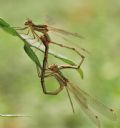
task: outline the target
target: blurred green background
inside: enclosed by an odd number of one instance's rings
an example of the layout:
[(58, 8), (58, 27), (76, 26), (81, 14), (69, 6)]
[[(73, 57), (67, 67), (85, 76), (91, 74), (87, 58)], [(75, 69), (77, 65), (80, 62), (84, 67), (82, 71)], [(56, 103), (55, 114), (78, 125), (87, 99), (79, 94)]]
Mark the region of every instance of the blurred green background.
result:
[[(34, 22), (39, 23), (43, 23), (50, 22), (53, 26), (62, 28), (70, 31), (77, 32), (83, 35), (85, 38), (84, 40), (76, 39), (68, 37), (72, 43), (68, 45), (70, 45), (79, 48), (80, 46), (88, 50), (90, 54), (83, 53), (86, 57), (84, 64), (82, 66), (84, 73), (84, 79), (82, 80), (77, 72), (72, 70), (64, 72), (65, 74), (72, 82), (99, 99), (105, 104), (110, 107), (114, 108), (117, 112), (118, 116), (118, 121), (114, 122), (108, 120), (102, 116), (100, 116), (103, 128), (119, 128), (120, 126), (119, 115), (120, 111), (119, 107), (120, 107), (120, 52), (120, 0), (49, 0), (10, 0), (0, 0), (0, 16), (13, 26), (23, 26), (26, 19), (29, 18), (33, 19)], [(37, 76), (35, 64), (33, 63), (25, 53), (23, 49), (23, 42), (19, 39), (8, 34), (0, 29), (0, 113), (7, 113), (33, 115), (32, 117), (28, 118), (14, 118), (0, 117), (0, 128), (70, 128), (91, 128), (95, 127), (87, 117), (81, 110), (77, 104), (73, 99), (76, 113), (72, 114), (71, 107), (67, 95), (65, 91), (56, 96), (48, 96), (43, 94), (40, 86), (40, 82)], [(60, 54), (64, 55), (77, 62), (79, 62), (79, 57), (73, 54), (73, 53), (66, 49), (54, 48), (58, 53), (58, 49)], [(63, 62), (50, 56), (50, 63), (62, 64)], [(55, 83), (53, 79), (49, 79), (48, 84), (51, 88), (55, 87)], [(40, 54), (40, 59), (42, 62), (42, 54)], [(58, 39), (54, 38), (57, 43)], [(64, 41), (61, 43), (65, 43)]]

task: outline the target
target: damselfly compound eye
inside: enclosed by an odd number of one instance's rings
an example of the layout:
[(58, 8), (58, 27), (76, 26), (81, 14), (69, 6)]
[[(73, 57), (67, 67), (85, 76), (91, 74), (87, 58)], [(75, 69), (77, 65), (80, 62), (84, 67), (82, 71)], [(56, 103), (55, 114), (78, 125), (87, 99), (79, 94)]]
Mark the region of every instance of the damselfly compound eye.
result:
[(27, 20), (24, 24), (25, 25), (31, 25), (32, 24), (32, 20), (28, 19)]

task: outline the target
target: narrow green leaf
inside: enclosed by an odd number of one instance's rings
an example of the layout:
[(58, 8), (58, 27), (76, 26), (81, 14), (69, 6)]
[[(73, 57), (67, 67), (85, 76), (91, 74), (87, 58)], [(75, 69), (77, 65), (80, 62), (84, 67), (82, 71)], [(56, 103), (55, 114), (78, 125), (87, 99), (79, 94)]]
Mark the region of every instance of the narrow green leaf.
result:
[(33, 63), (34, 61), (36, 65), (40, 67), (41, 67), (41, 65), (38, 58), (33, 50), (31, 49), (29, 44), (25, 44), (24, 47), (24, 49), (27, 54), (33, 61)]
[(17, 34), (15, 30), (13, 28), (9, 27), (2, 27), (3, 30), (14, 36), (18, 35)]
[(0, 27), (10, 27), (10, 25), (1, 18), (0, 19)]
[(14, 36), (18, 35), (17, 34), (16, 30), (14, 29), (6, 22), (1, 18), (0, 19), (0, 28), (1, 28), (5, 31)]
[(59, 59), (66, 63), (71, 65), (75, 65), (75, 63), (71, 60), (61, 55), (55, 54), (52, 53), (52, 54), (54, 57)]
[(77, 69), (76, 69), (83, 80), (84, 76), (83, 72), (81, 68)]

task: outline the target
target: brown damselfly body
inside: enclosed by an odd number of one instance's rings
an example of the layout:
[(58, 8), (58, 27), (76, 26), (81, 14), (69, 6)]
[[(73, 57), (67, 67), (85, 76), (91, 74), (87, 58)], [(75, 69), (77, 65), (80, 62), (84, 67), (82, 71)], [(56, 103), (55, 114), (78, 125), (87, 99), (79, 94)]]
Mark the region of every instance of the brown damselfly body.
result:
[[(77, 33), (74, 33), (70, 32), (57, 28), (46, 25), (38, 25), (34, 24), (32, 20), (29, 19), (24, 23), (25, 27), (23, 28), (15, 27), (17, 31), (18, 30), (26, 30), (26, 29), (28, 30), (27, 35), (31, 32), (34, 39), (37, 39), (37, 41), (41, 41), (41, 35), (43, 35), (45, 40), (47, 40), (47, 45), (52, 44), (57, 45), (61, 47), (69, 49), (77, 53), (81, 58), (80, 62), (76, 68), (80, 68), (80, 67), (83, 62), (85, 57), (83, 57), (85, 56), (81, 54), (76, 48), (69, 46), (59, 43), (55, 42), (50, 39), (49, 32), (54, 32), (59, 33), (66, 36), (70, 35), (78, 38), (83, 38), (82, 36)], [(89, 52), (83, 48), (80, 49), (87, 52)], [(44, 45), (43, 41), (42, 42)]]
[[(49, 44), (54, 44), (59, 46), (65, 48), (72, 50), (75, 52), (82, 58), (79, 64), (73, 67), (77, 69), (80, 68), (80, 67), (83, 62), (85, 57), (76, 49), (72, 47), (68, 46), (58, 43), (55, 42), (51, 40), (49, 35), (48, 32), (51, 31), (57, 32), (65, 35), (70, 35), (80, 38), (82, 37), (79, 35), (80, 34), (68, 32), (64, 30), (55, 28), (45, 25), (37, 25), (32, 22), (32, 20), (28, 19), (25, 23), (25, 27), (23, 28), (19, 28), (16, 30), (23, 30), (28, 29), (27, 35), (28, 34), (30, 33), (30, 30), (32, 34), (34, 39), (37, 39), (38, 42), (42, 42), (45, 47), (44, 57), (43, 62), (43, 64), (41, 72), (41, 83), (43, 90), (44, 93), (47, 94), (51, 94), (51, 95), (53, 94), (54, 96), (54, 93), (50, 93), (46, 91), (45, 87), (44, 83), (45, 85), (44, 80), (45, 70), (47, 66), (48, 54), (49, 48)], [(85, 51), (85, 49), (83, 49), (81, 50)]]
[[(75, 99), (78, 103), (83, 111), (95, 125), (99, 128), (100, 128), (100, 121), (99, 116), (95, 113), (100, 113), (105, 116), (109, 118), (110, 119), (114, 120), (116, 119), (116, 115), (113, 109), (110, 108), (105, 105), (95, 98), (91, 96), (87, 93), (81, 89), (77, 86), (76, 86), (72, 83), (65, 77), (61, 71), (61, 70), (69, 68), (75, 68), (73, 67), (68, 65), (68, 66), (63, 65), (59, 66), (54, 64), (48, 67), (48, 69), (46, 69), (45, 74), (45, 80), (48, 77), (53, 77), (57, 80), (59, 84), (59, 88), (56, 90), (52, 92), (57, 95), (59, 93), (65, 88), (66, 88), (70, 101), (70, 102), (72, 106), (73, 112), (74, 110), (74, 109), (72, 101), (70, 97), (69, 91), (72, 95), (73, 95)], [(39, 76), (40, 78), (40, 73)]]

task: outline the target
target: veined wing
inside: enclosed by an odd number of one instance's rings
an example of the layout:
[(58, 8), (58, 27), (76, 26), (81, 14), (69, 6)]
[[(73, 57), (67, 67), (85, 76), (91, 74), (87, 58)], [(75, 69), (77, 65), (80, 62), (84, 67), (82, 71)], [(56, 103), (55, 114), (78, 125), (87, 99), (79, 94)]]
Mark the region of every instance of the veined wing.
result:
[(105, 105), (95, 98), (91, 96), (87, 93), (81, 89), (77, 86), (73, 86), (74, 90), (77, 90), (75, 91), (79, 94), (76, 94), (80, 97), (82, 94), (86, 99), (88, 104), (98, 112), (110, 119), (115, 120), (116, 120), (116, 115), (113, 109), (110, 108)]
[(79, 38), (85, 38), (83, 36), (77, 33), (68, 32), (68, 31), (57, 28), (51, 27), (52, 26), (47, 26), (47, 29), (50, 31), (56, 32), (64, 35), (69, 35)]
[[(67, 38), (62, 35), (59, 34), (53, 31), (53, 34), (61, 38), (65, 41), (72, 44), (72, 41), (71, 41)], [(89, 54), (91, 53), (87, 50), (79, 46), (79, 49)]]
[(74, 87), (70, 82), (69, 85), (67, 87), (74, 96), (76, 100), (80, 106), (82, 110), (87, 114), (85, 115), (89, 115), (88, 116), (93, 123), (99, 128), (100, 128), (100, 121), (97, 115), (94, 114), (94, 113), (90, 108), (86, 98), (83, 93), (79, 92), (78, 91), (75, 85)]

